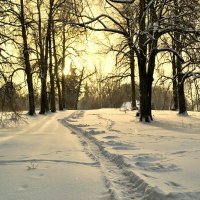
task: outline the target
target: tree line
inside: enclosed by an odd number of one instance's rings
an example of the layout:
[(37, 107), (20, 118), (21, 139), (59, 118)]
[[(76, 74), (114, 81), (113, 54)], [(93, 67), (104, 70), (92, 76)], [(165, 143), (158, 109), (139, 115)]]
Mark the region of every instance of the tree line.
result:
[[(63, 72), (66, 64), (65, 61), (67, 56), (68, 58), (72, 53), (76, 54), (76, 50), (71, 45), (74, 40), (78, 41), (81, 33), (78, 29), (67, 26), (64, 22), (64, 20), (77, 21), (78, 12), (81, 11), (81, 6), (80, 2), (55, 0), (34, 0), (36, 1), (22, 0), (19, 1), (11, 0), (0, 1), (0, 74), (2, 84), (13, 86), (13, 80), (17, 81), (17, 77), (20, 73), (25, 75), (25, 80), (28, 92), (29, 110), (29, 115), (35, 115), (35, 96), (37, 92), (37, 86), (40, 85), (40, 114), (43, 114), (48, 111), (55, 112), (56, 110), (56, 93), (58, 97), (59, 110), (66, 108), (66, 78)], [(48, 84), (49, 82), (49, 95), (47, 90)], [(70, 47), (74, 51), (69, 51)]]
[[(112, 39), (116, 34), (119, 38), (113, 41), (111, 45), (107, 44), (108, 50), (116, 52), (116, 67), (120, 72), (117, 74), (109, 75), (108, 79), (121, 79), (130, 77), (131, 83), (131, 91), (129, 91), (127, 96), (131, 96), (132, 106), (136, 108), (136, 99), (140, 99), (140, 121), (144, 120), (148, 122), (152, 120), (152, 109), (153, 107), (152, 96), (156, 87), (154, 79), (158, 79), (163, 85), (171, 83), (173, 104), (170, 109), (177, 110), (178, 108), (180, 114), (187, 113), (186, 100), (186, 88), (190, 87), (187, 93), (191, 98), (189, 103), (194, 107), (199, 105), (199, 79), (200, 75), (199, 58), (199, 38), (200, 34), (199, 19), (200, 4), (198, 0), (193, 0), (189, 2), (185, 0), (105, 0), (98, 1), (101, 5), (102, 14), (95, 15), (93, 9), (92, 2), (88, 1), (68, 0), (21, 0), (17, 2), (13, 0), (0, 1), (0, 71), (1, 81), (9, 85), (16, 76), (23, 71), (28, 91), (29, 101), (29, 115), (35, 114), (35, 98), (37, 91), (36, 86), (39, 85), (40, 91), (40, 115), (50, 110), (56, 112), (56, 102), (58, 102), (58, 109), (70, 108), (77, 109), (81, 91), (82, 84), (88, 77), (93, 76), (95, 72), (87, 74), (84, 67), (78, 74), (72, 70), (70, 78), (67, 79), (63, 72), (66, 65), (66, 58), (73, 54), (78, 53), (74, 43), (78, 43), (85, 39), (85, 35), (90, 31), (107, 32)], [(98, 98), (109, 100), (111, 93), (104, 94), (99, 83), (103, 80), (98, 80), (97, 87), (100, 94)], [(85, 102), (89, 95), (89, 85), (85, 84)], [(120, 93), (120, 88), (117, 81), (114, 81), (113, 88)], [(136, 78), (138, 75), (138, 95), (136, 87), (137, 83)], [(164, 68), (163, 73), (156, 73), (162, 68)], [(70, 47), (74, 51), (69, 51)], [(172, 70), (172, 74), (167, 73)], [(163, 90), (167, 90), (166, 86)]]
[(200, 33), (199, 20), (199, 16), (200, 4), (198, 0), (187, 1), (173, 0), (126, 0), (122, 1), (118, 0), (104, 0), (106, 12), (94, 17), (88, 16), (82, 16), (83, 20), (83, 23), (71, 23), (91, 30), (108, 32), (121, 35), (122, 40), (117, 46), (111, 47), (111, 50), (117, 51), (123, 62), (125, 57), (129, 60), (129, 65), (132, 87), (132, 103), (135, 107), (135, 66), (138, 66), (139, 79), (140, 101), (141, 108), (140, 113), (140, 121), (144, 120), (147, 122), (153, 121), (152, 114), (152, 87), (154, 79), (155, 70), (158, 64), (157, 60), (160, 56), (166, 62), (168, 70), (170, 66), (174, 74), (170, 77), (173, 83), (173, 88), (174, 110), (179, 109), (179, 114), (183, 114), (187, 113), (184, 85), (187, 79), (193, 78), (195, 86), (199, 84), (198, 80), (200, 76), (199, 65), (199, 37)]

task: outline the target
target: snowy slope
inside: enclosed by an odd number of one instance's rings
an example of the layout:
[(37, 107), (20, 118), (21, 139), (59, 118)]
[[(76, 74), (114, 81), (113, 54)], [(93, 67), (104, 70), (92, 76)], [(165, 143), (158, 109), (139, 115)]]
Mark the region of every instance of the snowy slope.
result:
[[(154, 122), (149, 124), (140, 123), (135, 116), (135, 112), (129, 112), (125, 113), (116, 109), (102, 109), (98, 110), (77, 111), (62, 120), (65, 125), (71, 127), (77, 134), (83, 142), (90, 146), (94, 154), (98, 155), (99, 162), (102, 163), (104, 173), (110, 185), (110, 190), (115, 193), (115, 199), (135, 199), (158, 200), (200, 200), (200, 113), (191, 112), (188, 117), (182, 116), (178, 116), (174, 111), (154, 111)], [(114, 169), (114, 165), (119, 167)]]

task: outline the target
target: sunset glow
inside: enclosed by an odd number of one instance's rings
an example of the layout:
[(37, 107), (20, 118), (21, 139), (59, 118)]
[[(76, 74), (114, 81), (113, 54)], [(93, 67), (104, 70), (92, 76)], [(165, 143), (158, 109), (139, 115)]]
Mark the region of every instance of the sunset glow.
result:
[(63, 70), (63, 73), (66, 77), (69, 73), (70, 69), (69, 67), (65, 67)]

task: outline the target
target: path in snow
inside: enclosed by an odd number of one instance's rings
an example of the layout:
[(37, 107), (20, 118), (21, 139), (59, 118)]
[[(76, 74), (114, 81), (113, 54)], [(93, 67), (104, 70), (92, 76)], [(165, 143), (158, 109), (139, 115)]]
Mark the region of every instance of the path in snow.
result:
[[(145, 199), (144, 194), (140, 189), (138, 189), (136, 185), (138, 184), (138, 178), (136, 177), (133, 178), (128, 171), (125, 166), (122, 167), (121, 159), (120, 155), (119, 157), (111, 154), (108, 155), (107, 153), (98, 141), (88, 135), (87, 132), (82, 132), (79, 127), (85, 127), (84, 123), (79, 126), (75, 126), (71, 123), (84, 116), (84, 111), (75, 111), (75, 112), (61, 120), (62, 124), (70, 128), (73, 132), (75, 134), (78, 136), (81, 142), (84, 147), (85, 151), (89, 156), (95, 160), (100, 163), (101, 169), (104, 175), (107, 185), (108, 188), (114, 199), (119, 200), (141, 200)], [(112, 124), (111, 126), (109, 125), (110, 129), (112, 128)], [(90, 130), (95, 132), (94, 129)], [(97, 122), (99, 121), (94, 121)], [(153, 199), (156, 200), (158, 199)]]
[(71, 134), (71, 131), (62, 125), (59, 121), (59, 119), (65, 118), (68, 112), (62, 112), (45, 116), (38, 116), (30, 120), (32, 123), (17, 129), (0, 129), (0, 199), (5, 200), (78, 200), (96, 200), (101, 199), (106, 200), (110, 199), (110, 195), (107, 190), (98, 162), (88, 156), (76, 135)]
[(160, 200), (200, 200), (200, 174), (199, 170), (200, 166), (200, 125), (200, 113), (193, 112), (187, 117), (178, 115), (172, 111), (154, 111), (155, 115), (155, 121), (149, 124), (145, 123), (139, 123), (135, 117), (135, 112), (123, 113), (116, 109), (98, 109), (100, 110), (77, 111), (64, 119), (63, 122), (74, 130), (81, 139), (84, 145), (89, 145), (92, 150), (94, 155), (97, 155), (102, 167), (107, 180), (110, 184), (110, 188), (116, 195), (120, 199), (127, 200), (131, 199)]

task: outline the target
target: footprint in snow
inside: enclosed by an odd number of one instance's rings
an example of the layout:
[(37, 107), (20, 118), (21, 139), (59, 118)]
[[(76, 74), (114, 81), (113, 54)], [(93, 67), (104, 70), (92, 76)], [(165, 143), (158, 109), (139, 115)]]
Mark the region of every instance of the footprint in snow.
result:
[(142, 168), (147, 171), (162, 172), (168, 172), (181, 170), (175, 165), (173, 164), (166, 164), (168, 163), (164, 164), (160, 163), (148, 162), (143, 161), (139, 161), (135, 163), (135, 165), (141, 168)]
[(162, 172), (167, 172), (181, 170), (176, 165), (169, 163), (162, 162), (166, 159), (165, 158), (163, 155), (157, 154), (145, 154), (143, 155), (139, 155), (136, 157), (132, 158), (134, 162), (134, 165), (140, 168), (142, 168), (147, 171)]
[(24, 184), (18, 188), (18, 191), (24, 191), (29, 187), (28, 184)]
[(39, 176), (40, 177), (44, 176), (44, 174), (42, 173), (40, 173)]
[(79, 128), (84, 127), (88, 127), (90, 125), (86, 124), (78, 124), (77, 127), (81, 127)]
[(120, 138), (117, 136), (107, 136), (102, 138), (106, 139), (111, 139)]
[(181, 185), (172, 181), (169, 181), (165, 183), (169, 186), (176, 187), (181, 187)]
[(114, 141), (113, 142), (112, 140), (104, 143), (109, 146), (107, 147), (110, 148), (117, 150), (135, 150), (139, 148), (137, 148), (132, 144), (128, 144), (120, 142)]
[(142, 175), (148, 178), (154, 179), (158, 179), (157, 178), (147, 174), (143, 173)]
[(178, 154), (183, 154), (188, 152), (186, 151), (178, 151), (171, 153), (175, 155)]

